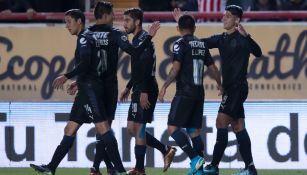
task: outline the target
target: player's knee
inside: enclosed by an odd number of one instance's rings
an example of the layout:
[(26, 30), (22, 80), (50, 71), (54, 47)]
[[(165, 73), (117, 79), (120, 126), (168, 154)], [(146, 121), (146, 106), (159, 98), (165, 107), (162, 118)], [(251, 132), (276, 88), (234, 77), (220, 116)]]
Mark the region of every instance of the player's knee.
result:
[(244, 125), (243, 125), (239, 123), (232, 123), (232, 126), (231, 124), (233, 131), (233, 132), (237, 133), (243, 130), (244, 129)]
[(136, 132), (135, 134), (135, 131), (133, 127), (128, 127), (127, 130), (129, 135), (134, 136), (135, 136)]
[(177, 127), (172, 126), (168, 126), (167, 130), (169, 135), (172, 135), (177, 129)]

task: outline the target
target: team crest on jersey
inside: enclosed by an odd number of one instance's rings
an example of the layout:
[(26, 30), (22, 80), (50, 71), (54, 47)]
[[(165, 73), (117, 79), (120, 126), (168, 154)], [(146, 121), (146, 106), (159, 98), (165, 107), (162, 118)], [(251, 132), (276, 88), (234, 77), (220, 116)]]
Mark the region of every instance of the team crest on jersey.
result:
[(127, 36), (123, 35), (122, 37), (121, 35), (121, 39), (124, 41), (127, 41), (128, 40)]
[(80, 44), (86, 44), (87, 40), (84, 38), (80, 38)]
[(180, 48), (178, 44), (175, 44), (174, 47), (174, 51), (177, 52), (178, 52)]

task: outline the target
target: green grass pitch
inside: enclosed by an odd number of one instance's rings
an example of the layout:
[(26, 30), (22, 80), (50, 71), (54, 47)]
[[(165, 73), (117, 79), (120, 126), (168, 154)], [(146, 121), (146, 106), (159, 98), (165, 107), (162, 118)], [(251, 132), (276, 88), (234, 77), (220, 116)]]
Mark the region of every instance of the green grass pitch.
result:
[[(35, 171), (29, 168), (0, 168), (0, 175), (39, 175)], [(146, 174), (149, 175), (184, 175), (187, 173), (187, 169), (171, 168), (165, 173), (163, 173), (161, 168), (147, 168), (146, 170)], [(307, 174), (307, 170), (259, 170), (258, 173), (260, 175), (305, 175)], [(81, 168), (59, 168), (56, 173), (56, 175), (88, 175), (89, 173), (89, 169)], [(220, 175), (230, 175), (233, 173), (237, 172), (239, 170), (233, 169), (221, 169), (220, 171)], [(105, 169), (102, 169), (102, 173), (105, 175), (106, 174)]]

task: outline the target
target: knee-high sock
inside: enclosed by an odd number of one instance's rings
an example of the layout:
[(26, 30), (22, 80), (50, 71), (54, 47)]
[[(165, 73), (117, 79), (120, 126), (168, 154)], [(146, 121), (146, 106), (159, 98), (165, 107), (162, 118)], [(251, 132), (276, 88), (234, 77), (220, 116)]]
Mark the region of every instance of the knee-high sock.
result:
[(171, 136), (175, 141), (178, 146), (188, 155), (190, 159), (192, 159), (198, 155), (196, 151), (194, 150), (190, 144), (190, 143), (186, 135), (179, 129), (175, 131)]
[(103, 141), (101, 140), (99, 141), (97, 141), (96, 146), (96, 152), (93, 164), (93, 167), (97, 170), (99, 169), (101, 161), (104, 160), (104, 161), (106, 165), (107, 169), (112, 169), (114, 168), (111, 162), (105, 149), (106, 146), (105, 145)]
[(118, 149), (118, 146), (117, 141), (115, 137), (112, 132), (113, 131), (109, 131), (102, 135), (98, 134), (98, 136), (97, 134), (98, 140), (103, 140), (103, 143), (104, 141), (106, 148), (105, 146), (106, 151), (116, 170), (121, 173), (126, 171), (124, 167), (123, 166)]
[(151, 147), (158, 149), (163, 155), (165, 155), (167, 151), (167, 149), (166, 145), (165, 145), (158, 140), (150, 134), (151, 133), (146, 132), (146, 144)]
[(48, 165), (49, 169), (53, 171), (55, 171), (55, 170), (58, 166), (67, 153), (68, 153), (74, 142), (75, 138), (74, 136), (68, 136), (64, 135), (62, 140), (60, 144), (56, 149), (53, 156), (51, 161)]
[(135, 169), (136, 168), (139, 170), (143, 170), (144, 168), (144, 163), (146, 151), (146, 145), (135, 145), (135, 153), (136, 161), (136, 165)]
[(218, 128), (217, 130), (217, 134), (216, 141), (213, 152), (213, 159), (211, 163), (212, 165), (217, 166), (220, 162), (223, 156), (223, 155), (228, 143), (228, 129), (226, 128)]
[(253, 159), (251, 149), (251, 143), (250, 138), (248, 134), (246, 129), (245, 129), (241, 131), (237, 133), (236, 132), (236, 136), (239, 146), (239, 150), (245, 164), (246, 168), (250, 166), (254, 166), (253, 161)]

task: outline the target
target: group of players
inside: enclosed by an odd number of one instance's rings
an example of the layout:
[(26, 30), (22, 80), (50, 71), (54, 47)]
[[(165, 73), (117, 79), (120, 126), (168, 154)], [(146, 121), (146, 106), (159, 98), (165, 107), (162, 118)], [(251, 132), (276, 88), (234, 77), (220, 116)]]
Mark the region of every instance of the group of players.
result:
[[(162, 143), (146, 131), (146, 124), (152, 122), (157, 99), (163, 102), (163, 98), (169, 85), (176, 80), (176, 93), (171, 105), (167, 126), (168, 133), (191, 160), (190, 167), (188, 174), (207, 175), (219, 174), (218, 166), (227, 146), (228, 138), (228, 126), (231, 125), (236, 135), (239, 146), (239, 150), (246, 166), (238, 175), (256, 175), (257, 173), (253, 162), (250, 139), (244, 125), (244, 113), (243, 102), (247, 99), (248, 87), (246, 78), (249, 54), (261, 56), (261, 49), (245, 30), (240, 23), (243, 12), (239, 6), (231, 5), (226, 7), (223, 19), (225, 32), (208, 38), (198, 39), (194, 34), (196, 28), (194, 18), (188, 14), (184, 14), (178, 9), (174, 9), (174, 17), (178, 24), (177, 29), (182, 37), (173, 44), (173, 65), (165, 82), (159, 92), (157, 82), (155, 77), (156, 59), (154, 46), (151, 40), (155, 35), (160, 27), (159, 22), (155, 22), (149, 27), (147, 32), (142, 28), (143, 12), (137, 8), (127, 9), (124, 13), (124, 27), (126, 32), (113, 28), (113, 10), (111, 2), (98, 1), (94, 10), (94, 15), (96, 19), (96, 24), (85, 29), (85, 17), (81, 10), (75, 9), (70, 10), (65, 13), (65, 19), (66, 27), (72, 35), (77, 35), (77, 44), (75, 52), (75, 66), (73, 70), (56, 78), (52, 84), (55, 89), (62, 88), (65, 82), (73, 77), (77, 77), (76, 81), (72, 82), (67, 90), (70, 95), (76, 95), (70, 115), (70, 119), (65, 127), (63, 139), (56, 149), (49, 164), (45, 165), (29, 164), (33, 169), (41, 173), (54, 175), (59, 164), (71, 148), (78, 130), (83, 123), (94, 123), (96, 130), (96, 152), (93, 166), (90, 170), (90, 175), (101, 175), (99, 168), (102, 159), (106, 163), (107, 171), (109, 175), (118, 174), (145, 175), (144, 161), (147, 145), (157, 149), (163, 154), (164, 166), (163, 172), (168, 169), (175, 155), (176, 148), (166, 145)], [(135, 139), (135, 151), (136, 164), (133, 169), (126, 171), (121, 160), (116, 139), (111, 129), (112, 122), (114, 119), (118, 96), (117, 68), (119, 48), (131, 55), (131, 78), (126, 87), (120, 95), (119, 99), (123, 101), (127, 100), (132, 88), (131, 101), (128, 114), (128, 131)], [(212, 162), (203, 169), (204, 159), (203, 151), (204, 145), (200, 135), (203, 114), (204, 92), (203, 81), (204, 65), (206, 65), (217, 84), (222, 100), (216, 121), (217, 133), (216, 143), (214, 149)], [(222, 74), (221, 76), (208, 50), (212, 48), (218, 48), (220, 53)], [(127, 34), (133, 34), (132, 44), (128, 39)], [(186, 135), (181, 128), (186, 128)], [(192, 142), (191, 145), (188, 136)]]

